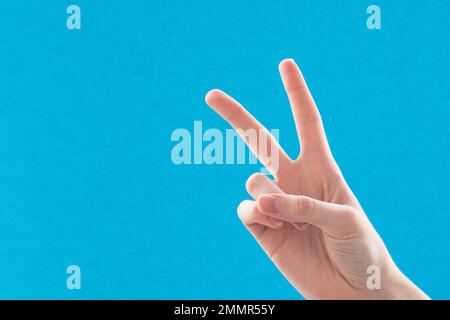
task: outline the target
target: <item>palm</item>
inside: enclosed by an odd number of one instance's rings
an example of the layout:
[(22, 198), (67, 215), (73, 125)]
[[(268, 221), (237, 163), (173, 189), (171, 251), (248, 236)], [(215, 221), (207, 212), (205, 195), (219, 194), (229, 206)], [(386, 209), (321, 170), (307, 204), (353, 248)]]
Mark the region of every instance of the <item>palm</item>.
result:
[[(365, 283), (365, 276), (359, 277), (353, 270), (353, 266), (340, 263), (340, 261), (353, 261), (348, 259), (340, 259), (341, 252), (352, 252), (354, 241), (349, 242), (330, 235), (315, 226), (296, 226), (286, 223), (280, 229), (274, 229), (266, 226), (257, 230), (250, 230), (263, 248), (280, 270), (291, 282), (300, 284), (302, 292), (308, 296), (314, 296), (317, 290), (321, 291), (321, 297), (334, 288), (341, 291), (344, 286), (351, 292), (353, 286), (358, 286)], [(349, 205), (359, 209), (359, 205), (341, 178), (333, 164), (330, 165), (327, 161), (320, 165), (306, 159), (298, 159), (290, 169), (291, 175), (287, 171), (286, 178), (277, 181), (277, 185), (286, 193), (291, 194), (306, 195), (322, 201)], [(333, 175), (324, 175), (328, 170)], [(290, 259), (285, 258), (290, 255)]]

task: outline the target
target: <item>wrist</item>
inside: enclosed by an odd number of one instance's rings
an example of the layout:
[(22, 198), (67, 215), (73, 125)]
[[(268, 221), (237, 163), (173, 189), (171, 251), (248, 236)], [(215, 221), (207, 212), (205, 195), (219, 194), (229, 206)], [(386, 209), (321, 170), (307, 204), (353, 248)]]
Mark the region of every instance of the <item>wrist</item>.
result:
[(375, 292), (375, 299), (388, 300), (429, 300), (430, 298), (419, 288), (409, 279), (400, 271), (392, 260), (389, 267), (386, 268), (384, 278), (382, 273), (381, 289), (370, 290)]

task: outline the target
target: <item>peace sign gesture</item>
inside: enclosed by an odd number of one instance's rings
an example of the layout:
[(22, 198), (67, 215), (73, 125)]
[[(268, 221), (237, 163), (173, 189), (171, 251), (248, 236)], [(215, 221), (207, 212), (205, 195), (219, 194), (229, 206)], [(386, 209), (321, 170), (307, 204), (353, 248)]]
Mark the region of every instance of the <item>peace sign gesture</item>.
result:
[[(243, 106), (220, 90), (211, 90), (206, 97), (206, 102), (240, 134), (257, 157), (275, 177), (273, 181), (262, 174), (253, 174), (247, 181), (247, 190), (254, 200), (245, 200), (238, 206), (238, 215), (247, 228), (279, 269), (297, 290), (307, 298), (360, 298), (428, 298), (398, 270), (381, 239), (369, 221), (357, 200), (345, 181), (330, 151), (320, 115), (300, 70), (291, 58), (280, 62), (279, 70), (291, 107), (298, 134), (301, 151), (298, 157), (291, 159), (267, 130)], [(368, 270), (374, 266), (379, 272), (379, 281), (374, 288), (368, 285)], [(249, 139), (245, 133), (250, 129), (259, 133), (259, 139)]]

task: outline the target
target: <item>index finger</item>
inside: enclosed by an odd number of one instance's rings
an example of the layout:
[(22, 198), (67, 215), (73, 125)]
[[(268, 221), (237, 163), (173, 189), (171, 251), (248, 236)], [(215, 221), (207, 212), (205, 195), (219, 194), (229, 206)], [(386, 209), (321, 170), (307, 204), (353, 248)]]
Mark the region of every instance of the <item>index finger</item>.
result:
[[(231, 97), (220, 90), (215, 89), (208, 92), (205, 99), (207, 104), (228, 122), (234, 128), (256, 156), (267, 169), (275, 176), (277, 176), (280, 168), (286, 167), (291, 161), (287, 155), (275, 139), (262, 124), (257, 121), (244, 107)], [(251, 138), (256, 133), (256, 139)]]

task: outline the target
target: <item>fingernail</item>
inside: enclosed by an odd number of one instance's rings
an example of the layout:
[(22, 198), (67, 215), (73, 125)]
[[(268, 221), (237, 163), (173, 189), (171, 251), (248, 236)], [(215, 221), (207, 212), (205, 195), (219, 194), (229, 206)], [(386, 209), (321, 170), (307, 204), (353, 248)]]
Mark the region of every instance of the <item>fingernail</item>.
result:
[(260, 206), (262, 211), (268, 213), (279, 213), (281, 209), (281, 199), (279, 196), (271, 195), (269, 196), (261, 196), (259, 200)]
[(274, 218), (268, 217), (271, 222), (277, 227), (281, 227), (281, 226), (284, 222), (280, 220)]

